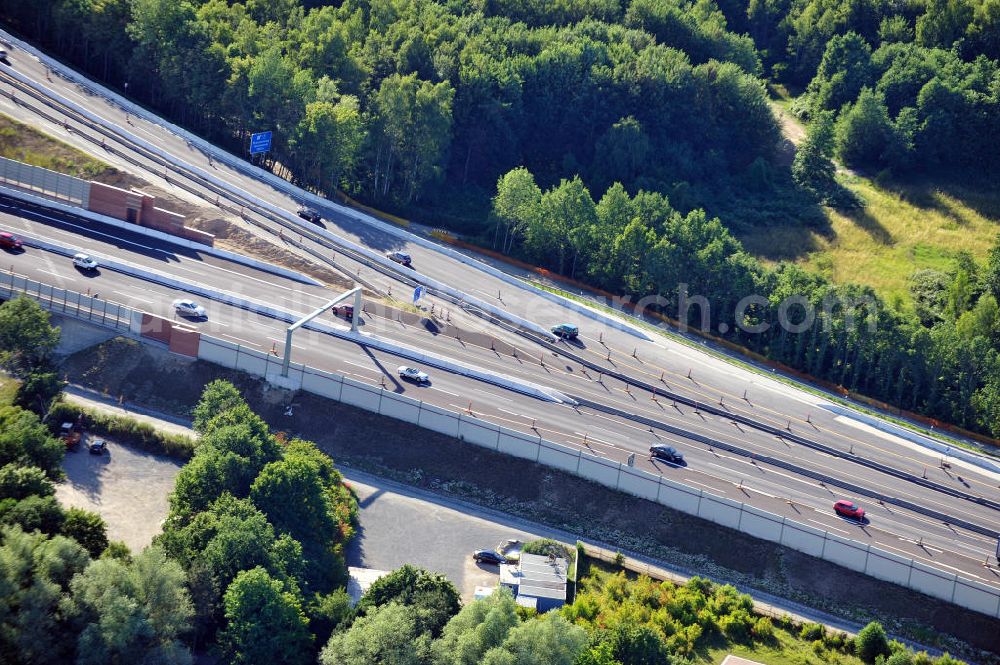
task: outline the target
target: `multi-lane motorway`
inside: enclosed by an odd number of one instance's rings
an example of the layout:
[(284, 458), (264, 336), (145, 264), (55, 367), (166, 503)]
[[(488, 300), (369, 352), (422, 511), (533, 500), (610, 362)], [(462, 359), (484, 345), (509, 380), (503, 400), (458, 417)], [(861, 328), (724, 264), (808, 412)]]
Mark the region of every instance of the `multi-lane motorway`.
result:
[[(377, 384), (384, 380), (401, 392), (453, 409), (471, 409), (477, 416), (619, 460), (638, 452), (638, 465), (678, 480), (916, 558), (954, 569), (988, 583), (1000, 585), (995, 568), (981, 566), (996, 544), (988, 537), (889, 503), (881, 505), (800, 473), (762, 463), (748, 454), (772, 458), (814, 474), (823, 474), (989, 529), (997, 529), (997, 510), (857, 464), (852, 457), (871, 460), (922, 477), (946, 489), (1000, 501), (1000, 477), (954, 461), (942, 469), (940, 456), (820, 407), (821, 399), (662, 337), (648, 342), (587, 318), (447, 256), (325, 208), (328, 230), (383, 253), (397, 248), (412, 254), (415, 270), (544, 326), (569, 321), (581, 326), (581, 343), (568, 349), (588, 362), (588, 367), (472, 317), (456, 315), (457, 336), (375, 315), (365, 316), (365, 331), (492, 371), (539, 384), (642, 418), (654, 426), (593, 409), (550, 404), (455, 375), (434, 371), (432, 385), (420, 388), (398, 382), (393, 371), (401, 360), (330, 336), (306, 331), (296, 337), (293, 359)], [(1, 209), (0, 225), (55, 242), (168, 273), (175, 278), (261, 299), (290, 312), (304, 314), (330, 297), (331, 292), (117, 230), (89, 228), (55, 214), (26, 214), (15, 205)], [(18, 71), (171, 154), (176, 162), (200, 168), (262, 200), (294, 211), (296, 203), (289, 195), (207, 157), (183, 139), (132, 115), (126, 126), (122, 109), (55, 76), (47, 82), (42, 65), (23, 54), (12, 59)], [(32, 249), (3, 257), (3, 267), (42, 281), (83, 291), (168, 316), (175, 291), (107, 270), (92, 278), (80, 273), (63, 257)], [(285, 324), (204, 299), (209, 320), (195, 324), (214, 335), (264, 351), (283, 344)], [(724, 417), (696, 410), (594, 371), (596, 365), (632, 378), (805, 437), (845, 454), (832, 456)], [(834, 498), (856, 497), (869, 509), (870, 524), (856, 525), (833, 516), (829, 508)], [(670, 443), (686, 454), (687, 466), (677, 467), (651, 462), (642, 454), (655, 442)], [(46, 129), (96, 153), (101, 140), (87, 141), (92, 129), (67, 118), (68, 129), (49, 123)], [(46, 125), (23, 98), (16, 103), (0, 96), (0, 109), (28, 123)], [(690, 432), (740, 448), (741, 453), (728, 452), (667, 430)], [(389, 275), (372, 273), (382, 287), (409, 288)], [(279, 226), (260, 216), (259, 225), (276, 233)], [(114, 145), (116, 155), (130, 152), (128, 141)], [(314, 250), (327, 252), (331, 249), (316, 241)]]

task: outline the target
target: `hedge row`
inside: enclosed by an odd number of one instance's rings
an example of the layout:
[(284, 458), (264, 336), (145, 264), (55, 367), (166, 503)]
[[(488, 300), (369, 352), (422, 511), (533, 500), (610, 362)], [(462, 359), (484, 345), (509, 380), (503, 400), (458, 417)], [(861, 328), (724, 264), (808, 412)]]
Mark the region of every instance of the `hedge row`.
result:
[(88, 431), (103, 435), (125, 444), (150, 452), (186, 460), (191, 458), (197, 443), (195, 439), (184, 435), (166, 433), (158, 430), (151, 425), (128, 416), (106, 414), (61, 400), (52, 406), (47, 417), (48, 424), (57, 432), (62, 422), (75, 422), (82, 414), (84, 427)]

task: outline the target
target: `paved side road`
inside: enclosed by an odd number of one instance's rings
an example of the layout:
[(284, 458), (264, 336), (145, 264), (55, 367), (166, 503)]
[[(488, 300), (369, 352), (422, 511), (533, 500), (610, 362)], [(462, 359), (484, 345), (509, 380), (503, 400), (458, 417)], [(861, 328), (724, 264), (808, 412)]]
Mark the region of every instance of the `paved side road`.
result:
[(408, 563), (436, 572), (444, 573), (460, 590), (464, 601), (472, 600), (476, 586), (495, 586), (498, 582), (498, 566), (475, 563), (470, 556), (473, 550), (493, 547), (501, 541), (511, 538), (527, 541), (545, 536), (544, 529), (524, 530), (515, 521), (475, 515), (438, 501), (381, 478), (350, 469), (340, 468), (346, 479), (357, 495), (360, 509), (358, 537), (348, 546), (347, 555), (348, 565), (387, 570), (391, 570)]

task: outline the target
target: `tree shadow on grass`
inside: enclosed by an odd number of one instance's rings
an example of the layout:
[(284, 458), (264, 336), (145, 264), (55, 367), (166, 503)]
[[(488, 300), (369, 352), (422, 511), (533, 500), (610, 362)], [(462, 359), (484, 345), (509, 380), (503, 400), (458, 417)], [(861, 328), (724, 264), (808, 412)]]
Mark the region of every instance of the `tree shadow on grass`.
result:
[(878, 186), (895, 194), (908, 203), (919, 208), (937, 211), (951, 219), (961, 226), (966, 226), (968, 222), (964, 215), (964, 211), (956, 209), (957, 205), (946, 199), (954, 199), (958, 204), (984, 217), (994, 220), (1000, 220), (1000, 192), (995, 185), (974, 176), (960, 180), (954, 175), (935, 178), (925, 176), (879, 179)]
[(895, 241), (888, 229), (864, 207), (855, 207), (838, 210), (841, 214), (853, 222), (856, 226), (864, 231), (876, 242), (881, 245), (890, 245)]

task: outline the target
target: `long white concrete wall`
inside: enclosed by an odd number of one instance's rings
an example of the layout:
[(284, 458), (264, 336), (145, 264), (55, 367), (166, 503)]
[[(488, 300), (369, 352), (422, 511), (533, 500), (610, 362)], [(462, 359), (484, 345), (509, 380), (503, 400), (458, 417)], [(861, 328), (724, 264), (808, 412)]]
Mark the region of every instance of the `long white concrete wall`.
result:
[[(1000, 618), (1000, 588), (938, 569), (932, 566), (777, 515), (622, 464), (616, 461), (546, 440), (537, 435), (518, 432), (483, 420), (470, 413), (449, 411), (393, 392), (380, 386), (366, 384), (335, 374), (295, 365), (302, 390), (333, 399), (451, 436), (468, 443), (553, 467), (615, 489), (793, 549), (837, 564), (851, 570), (900, 585), (990, 616)], [(261, 376), (273, 377), (280, 359), (203, 335), (198, 357), (231, 368), (240, 368)]]
[(124, 305), (35, 281), (22, 276), (6, 272), (0, 272), (0, 297), (4, 300), (22, 295), (33, 298), (48, 311), (84, 320), (125, 332), (129, 330), (134, 310)]

